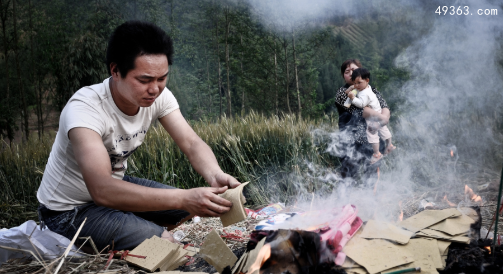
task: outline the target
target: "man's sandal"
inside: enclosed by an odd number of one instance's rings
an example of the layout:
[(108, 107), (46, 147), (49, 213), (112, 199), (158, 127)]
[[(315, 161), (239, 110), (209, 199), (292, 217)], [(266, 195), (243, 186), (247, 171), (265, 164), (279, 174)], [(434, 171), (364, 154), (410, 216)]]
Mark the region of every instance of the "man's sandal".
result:
[(374, 152), (370, 161), (370, 163), (371, 165), (376, 163), (377, 162), (382, 159), (382, 154), (379, 152), (375, 153)]
[(397, 146), (391, 145), (389, 146), (387, 146), (384, 152), (384, 155), (386, 155), (390, 153), (397, 148), (395, 147)]

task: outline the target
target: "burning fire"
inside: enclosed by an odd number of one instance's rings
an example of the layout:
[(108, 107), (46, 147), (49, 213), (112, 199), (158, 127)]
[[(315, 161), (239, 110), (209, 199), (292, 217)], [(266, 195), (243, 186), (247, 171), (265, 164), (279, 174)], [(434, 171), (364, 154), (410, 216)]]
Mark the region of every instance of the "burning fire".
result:
[(482, 204), (482, 198), (478, 195), (475, 194), (471, 188), (466, 185), (465, 186), (465, 195), (467, 195), (470, 199), (471, 201), (479, 203), (481, 206)]
[(451, 202), (447, 199), (447, 195), (445, 195), (443, 199), (449, 206), (454, 207), (457, 205)]
[(491, 250), (490, 246), (485, 246), (484, 249), (488, 250), (489, 254), (491, 254)]
[(454, 153), (452, 149), (451, 148), (450, 153), (451, 157), (454, 157)]
[(403, 219), (403, 212), (402, 205), (402, 201), (399, 201), (399, 205), (401, 213), (400, 214), (398, 218), (398, 222), (401, 222)]
[(248, 272), (249, 273), (253, 273), (256, 271), (258, 272), (264, 263), (268, 260), (271, 255), (271, 248), (270, 244), (266, 244), (260, 249), (259, 253), (256, 258), (256, 260), (250, 268)]

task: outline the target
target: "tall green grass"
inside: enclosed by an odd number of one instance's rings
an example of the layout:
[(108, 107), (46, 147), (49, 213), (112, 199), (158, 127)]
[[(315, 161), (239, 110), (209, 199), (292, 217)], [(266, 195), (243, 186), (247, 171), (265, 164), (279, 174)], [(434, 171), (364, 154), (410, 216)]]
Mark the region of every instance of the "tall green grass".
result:
[[(212, 148), (220, 165), (224, 171), (234, 176), (241, 182), (250, 181), (250, 187), (246, 188), (249, 206), (268, 204), (272, 196), (283, 201), (290, 196), (295, 196), (298, 190), (289, 182), (295, 174), (301, 174), (306, 167), (303, 163), (307, 161), (319, 165), (334, 167), (338, 164), (337, 159), (325, 153), (326, 141), (319, 139), (324, 138), (312, 133), (313, 129), (325, 127), (332, 131), (336, 125), (335, 117), (326, 116), (319, 120), (299, 119), (293, 115), (267, 117), (256, 113), (252, 113), (245, 117), (229, 119), (224, 117), (217, 122), (199, 121), (190, 123), (199, 136)], [(34, 138), (25, 143), (10, 146), (4, 143), (0, 156), (0, 183), (2, 190), (0, 196), (0, 227), (10, 227), (21, 223), (29, 219), (36, 219), (36, 209), (38, 205), (36, 195), (55, 135), (47, 134), (40, 140)], [(155, 124), (149, 131), (143, 144), (129, 159), (128, 175), (150, 179), (181, 188), (207, 186), (203, 178), (192, 169), (188, 160), (160, 124)], [(314, 182), (306, 181), (306, 185), (312, 184), (311, 188), (316, 187)], [(273, 185), (268, 183), (275, 180)]]
[(36, 192), (39, 186), (48, 157), (56, 134), (52, 132), (44, 135), (40, 140), (34, 136), (27, 141), (20, 144), (12, 143), (11, 145), (2, 140), (1, 144), (0, 161), (0, 227), (7, 227), (20, 224), (27, 220), (31, 219), (38, 220), (36, 212), (38, 204), (36, 196)]

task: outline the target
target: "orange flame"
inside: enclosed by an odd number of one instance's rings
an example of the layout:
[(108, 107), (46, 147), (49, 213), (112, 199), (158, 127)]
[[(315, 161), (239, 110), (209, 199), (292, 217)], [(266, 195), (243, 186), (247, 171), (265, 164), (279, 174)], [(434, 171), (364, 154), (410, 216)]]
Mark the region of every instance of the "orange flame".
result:
[(466, 185), (465, 186), (465, 194), (469, 197), (471, 201), (479, 203), (481, 206), (482, 204), (482, 198), (478, 195), (475, 194), (471, 188)]
[(490, 246), (485, 246), (484, 249), (488, 250), (489, 254), (491, 254), (491, 250)]
[(457, 205), (451, 202), (447, 199), (447, 195), (445, 195), (443, 199), (444, 199), (444, 200), (449, 206), (454, 207)]
[(254, 273), (255, 271), (259, 272), (258, 271), (271, 255), (271, 248), (270, 244), (265, 244), (260, 250), (257, 256), (255, 261), (250, 268), (248, 272), (249, 273)]
[(398, 222), (401, 222), (403, 219), (403, 215), (404, 215), (402, 207), (402, 201), (399, 201), (399, 205), (401, 213), (400, 214), (398, 218)]
[(450, 152), (451, 157), (455, 156), (454, 155), (454, 153), (452, 149)]

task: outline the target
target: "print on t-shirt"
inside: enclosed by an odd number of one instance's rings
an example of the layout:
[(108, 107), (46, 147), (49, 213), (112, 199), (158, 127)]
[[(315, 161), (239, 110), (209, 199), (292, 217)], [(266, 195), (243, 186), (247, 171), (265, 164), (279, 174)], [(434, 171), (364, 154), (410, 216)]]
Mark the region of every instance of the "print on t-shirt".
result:
[[(111, 163), (112, 172), (116, 172), (125, 171), (126, 167), (127, 167), (126, 162), (128, 158), (138, 147), (142, 143), (147, 131), (146, 127), (136, 131), (132, 134), (118, 134), (114, 140), (114, 146), (108, 151)], [(136, 142), (138, 137), (142, 140), (140, 142)]]

